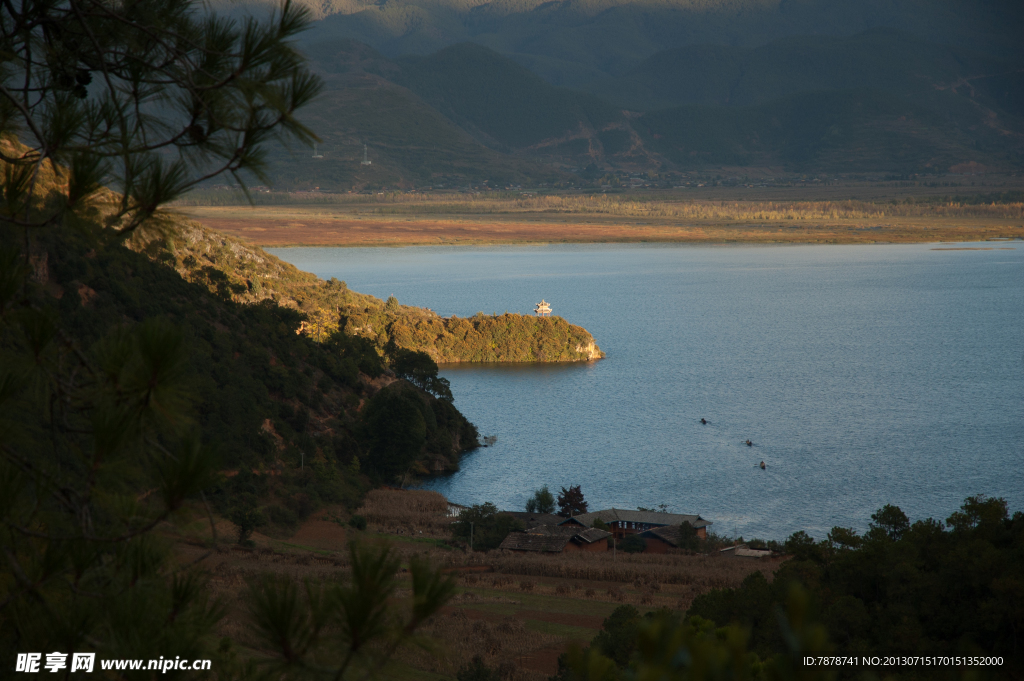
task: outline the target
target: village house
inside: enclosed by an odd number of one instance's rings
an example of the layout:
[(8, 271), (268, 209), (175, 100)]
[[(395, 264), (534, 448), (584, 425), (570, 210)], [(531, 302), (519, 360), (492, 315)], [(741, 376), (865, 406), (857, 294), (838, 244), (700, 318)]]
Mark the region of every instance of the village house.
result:
[(679, 526), (663, 526), (640, 532), (639, 536), (644, 540), (645, 544), (644, 552), (661, 554), (668, 553), (670, 549), (676, 549), (680, 548), (681, 542), (681, 532)]
[(626, 510), (613, 508), (579, 515), (568, 518), (561, 522), (561, 526), (593, 527), (595, 521), (600, 520), (607, 525), (609, 530), (616, 539), (621, 539), (628, 535), (641, 533), (661, 527), (679, 526), (686, 520), (696, 529), (698, 538), (705, 539), (707, 534), (707, 527), (713, 524), (697, 515), (674, 514), (654, 511)]
[(542, 525), (558, 525), (564, 518), (553, 514), (529, 512), (505, 511), (501, 511), (499, 515), (509, 516), (523, 523), (525, 527), (529, 530)]
[(518, 552), (565, 553), (582, 551), (591, 552), (603, 552), (609, 550), (608, 539), (612, 536), (610, 532), (592, 528), (580, 528), (575, 526), (553, 525), (539, 525), (524, 532), (512, 532), (504, 540), (498, 548)]

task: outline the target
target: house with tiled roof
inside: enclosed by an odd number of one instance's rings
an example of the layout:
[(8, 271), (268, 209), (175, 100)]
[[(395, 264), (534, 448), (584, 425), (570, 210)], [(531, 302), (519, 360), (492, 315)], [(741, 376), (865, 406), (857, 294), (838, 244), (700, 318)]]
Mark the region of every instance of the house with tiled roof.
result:
[(514, 518), (522, 522), (528, 530), (543, 525), (558, 525), (564, 518), (553, 514), (531, 512), (501, 511), (498, 515), (506, 515)]
[(615, 538), (621, 539), (630, 534), (636, 534), (662, 527), (679, 526), (685, 521), (690, 523), (697, 531), (697, 536), (702, 539), (706, 538), (707, 528), (711, 523), (698, 515), (676, 514), (654, 511), (613, 509), (604, 510), (582, 514), (565, 519), (559, 524), (566, 526), (592, 527), (597, 519), (606, 524)]
[(613, 535), (609, 532), (592, 528), (581, 528), (577, 526), (551, 525), (540, 525), (523, 532), (511, 532), (498, 548), (520, 552), (555, 553), (577, 552), (575, 551), (602, 552), (608, 550), (608, 539)]
[[(638, 533), (645, 543), (644, 553), (666, 553), (671, 549), (677, 549), (682, 547), (682, 533), (679, 525), (670, 525), (657, 527)], [(702, 536), (698, 531), (698, 537)]]

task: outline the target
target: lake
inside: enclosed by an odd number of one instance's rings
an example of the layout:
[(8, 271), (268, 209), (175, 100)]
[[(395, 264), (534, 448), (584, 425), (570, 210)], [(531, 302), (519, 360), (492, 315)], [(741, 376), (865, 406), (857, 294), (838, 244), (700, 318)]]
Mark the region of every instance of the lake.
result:
[(465, 456), (460, 472), (424, 484), (463, 505), (492, 501), (503, 509), (520, 510), (535, 488), (580, 485), (592, 509), (666, 505), (671, 512), (702, 514), (719, 534), (781, 540), (798, 529), (822, 539), (832, 525), (866, 529), (871, 514), (887, 502), (900, 506), (911, 519), (946, 518), (971, 494), (1005, 497), (1012, 511), (1024, 510), (1024, 243), (841, 246), (548, 245), (503, 247), (317, 248), (272, 249), (273, 253), (307, 271), (344, 280), (353, 290), (465, 317), (476, 313), (529, 312), (544, 297), (558, 315), (589, 330), (608, 358), (584, 365), (443, 365), (460, 410), (497, 444)]

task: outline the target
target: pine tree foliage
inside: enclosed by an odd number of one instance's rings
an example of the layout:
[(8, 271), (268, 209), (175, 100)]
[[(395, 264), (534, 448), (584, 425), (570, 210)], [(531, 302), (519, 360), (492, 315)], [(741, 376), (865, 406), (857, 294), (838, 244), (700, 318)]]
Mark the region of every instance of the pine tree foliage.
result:
[[(104, 0), (27, 0), (4, 3), (0, 26), (4, 49), (0, 57), (0, 134), (25, 146), (4, 146), (0, 157), (6, 164), (4, 220), (27, 226), (54, 224), (94, 200), (105, 185), (118, 190), (108, 221), (124, 236), (153, 218), (161, 206), (200, 182), (226, 172), (241, 181), (244, 170), (262, 177), (266, 144), (273, 140), (311, 142), (315, 136), (293, 117), (295, 110), (310, 101), (320, 90), (320, 81), (306, 69), (304, 60), (290, 42), (306, 25), (308, 12), (287, 2), (265, 24), (250, 18), (240, 22), (215, 16), (194, 1), (138, 0), (118, 4)], [(62, 181), (51, 197), (40, 196), (42, 172), (56, 172)]]
[[(787, 600), (790, 583), (803, 584), (821, 625), (827, 629), (836, 655), (878, 656), (883, 655), (915, 656), (952, 655), (1002, 658), (1002, 664), (992, 670), (992, 678), (1018, 678), (1021, 674), (1021, 635), (1024, 625), (1024, 512), (1010, 513), (1005, 499), (972, 495), (944, 523), (931, 518), (911, 522), (899, 507), (887, 504), (872, 516), (872, 523), (863, 536), (848, 528), (833, 527), (826, 540), (816, 541), (802, 531), (787, 539), (784, 550), (794, 556), (780, 565), (770, 583), (758, 573), (751, 574), (737, 589), (714, 590), (696, 597), (688, 613), (724, 625), (735, 621), (751, 630), (750, 648), (765, 658), (786, 648), (789, 635), (775, 614)], [(900, 678), (934, 678), (935, 669), (906, 669)]]
[(152, 532), (186, 500), (210, 484), (214, 456), (201, 442), (188, 414), (189, 401), (184, 384), (184, 347), (181, 334), (159, 319), (131, 327), (115, 326), (90, 347), (80, 347), (63, 329), (54, 307), (43, 304), (26, 276), (30, 270), (18, 251), (7, 247), (0, 255), (0, 527), (4, 579), (0, 583), (0, 647), (4, 654), (28, 650), (92, 650), (109, 657), (158, 657), (170, 648), (196, 658), (210, 657), (204, 642), (223, 610), (204, 595), (202, 576), (190, 566), (171, 567), (167, 549)]
[(450, 600), (455, 591), (455, 581), (415, 556), (408, 562), (413, 595), (402, 610), (391, 605), (396, 596), (396, 576), (401, 564), (389, 549), (372, 549), (350, 545), (352, 574), (350, 583), (324, 585), (306, 581), (301, 584), (281, 576), (266, 576), (250, 583), (248, 600), (250, 620), (265, 657), (260, 661), (274, 679), (366, 678), (381, 670), (401, 646), (416, 642), (416, 630)]
[(582, 514), (588, 512), (588, 505), (584, 498), (580, 485), (576, 485), (568, 488), (562, 487), (557, 497), (558, 511), (558, 515), (565, 517), (569, 517)]
[[(160, 213), (160, 205), (217, 173), (261, 172), (263, 145), (274, 139), (311, 140), (312, 136), (291, 114), (317, 93), (319, 85), (291, 44), (307, 15), (286, 2), (268, 21), (219, 19), (196, 2), (76, 0), (4, 3), (0, 18), (0, 162), (3, 192), (0, 211), (0, 657), (9, 661), (23, 651), (94, 651), (98, 658), (156, 659), (170, 651), (183, 658), (218, 659), (211, 641), (226, 608), (209, 597), (199, 561), (180, 565), (158, 528), (185, 504), (206, 510), (214, 543), (218, 542), (212, 509), (202, 490), (216, 488), (217, 453), (207, 443), (196, 387), (192, 329), (152, 310), (185, 310), (181, 300), (142, 300), (148, 288), (186, 297), (195, 293), (135, 261), (115, 242), (144, 228), (175, 226)], [(353, 555), (353, 585), (323, 591), (331, 606), (315, 614), (348, 634), (347, 651), (362, 654), (366, 644), (404, 642), (450, 595), (450, 583), (419, 561), (410, 565), (414, 596), (409, 617), (399, 618), (391, 606), (397, 565), (389, 553)], [(347, 340), (333, 339), (329, 349), (344, 357)], [(218, 304), (201, 296), (191, 300), (208, 312)], [(225, 661), (217, 678), (231, 678), (237, 670)], [(84, 280), (97, 268), (104, 270), (91, 282), (106, 289), (97, 292)], [(95, 247), (83, 257), (83, 240)], [(146, 278), (131, 284), (132, 270)], [(171, 669), (168, 679), (186, 675)]]
[(525, 507), (526, 511), (532, 513), (553, 514), (555, 511), (555, 498), (546, 485), (535, 491), (533, 495), (527, 501)]
[(602, 629), (586, 649), (572, 648), (558, 659), (558, 674), (550, 681), (651, 681), (669, 679), (680, 681), (781, 681), (785, 680), (822, 681), (836, 678), (834, 666), (805, 664), (805, 658), (828, 654), (833, 651), (826, 630), (812, 615), (812, 604), (807, 590), (797, 584), (786, 586), (784, 602), (774, 613), (777, 625), (785, 634), (785, 643), (777, 653), (762, 658), (751, 647), (751, 631), (732, 623), (718, 627), (713, 621), (697, 616), (686, 617), (667, 609), (652, 611), (642, 616), (633, 606), (620, 606), (604, 621)]

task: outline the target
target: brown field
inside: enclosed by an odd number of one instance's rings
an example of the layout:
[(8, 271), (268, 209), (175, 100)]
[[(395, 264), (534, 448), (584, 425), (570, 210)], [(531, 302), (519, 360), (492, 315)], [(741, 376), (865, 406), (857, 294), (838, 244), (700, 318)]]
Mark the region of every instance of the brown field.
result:
[[(402, 652), (385, 676), (390, 679), (423, 680), (454, 676), (477, 653), (507, 681), (543, 681), (556, 672), (558, 655), (572, 642), (588, 643), (614, 608), (626, 603), (644, 612), (661, 607), (685, 611), (696, 596), (714, 588), (735, 587), (750, 573), (761, 570), (770, 580), (780, 561), (693, 555), (641, 555), (583, 553), (547, 556), (532, 556), (500, 551), (470, 553), (444, 545), (442, 538), (447, 536), (443, 497), (434, 493), (376, 489), (358, 512), (369, 520), (366, 533), (345, 528), (339, 508), (317, 511), (285, 539), (255, 533), (256, 549), (235, 546), (231, 523), (218, 520), (216, 545), (200, 513), (176, 526), (178, 557), (183, 562), (201, 561), (208, 571), (212, 590), (229, 608), (218, 633), (233, 638), (245, 653), (254, 654), (242, 596), (248, 580), (270, 571), (297, 579), (328, 580), (347, 579), (349, 566), (347, 540), (389, 544), (405, 561), (414, 554), (426, 555), (432, 562), (449, 570), (458, 585), (456, 598), (423, 630), (433, 642), (432, 653), (417, 648)], [(399, 574), (399, 601), (410, 596), (408, 584)]]
[(636, 223), (554, 222), (538, 219), (534, 222), (460, 221), (407, 220), (400, 222), (384, 220), (282, 220), (258, 214), (244, 220), (190, 213), (192, 217), (210, 228), (239, 237), (261, 247), (310, 246), (351, 246), (476, 245), (538, 243), (674, 242), (685, 243), (882, 243), (973, 242), (996, 238), (1024, 238), (1024, 226), (1007, 224), (1003, 221), (962, 220), (941, 222), (927, 219), (902, 220), (867, 226), (863, 222), (820, 224), (810, 222), (794, 224), (735, 224), (645, 225)]
[(580, 242), (799, 243), (885, 243), (981, 241), (992, 238), (1024, 238), (1024, 203), (972, 203), (964, 196), (1019, 191), (1019, 178), (1008, 184), (972, 187), (903, 187), (895, 185), (707, 188), (675, 191), (620, 194), (587, 194), (381, 193), (374, 195), (294, 194), (257, 197), (261, 205), (180, 205), (175, 209), (215, 229), (240, 237), (260, 246), (382, 246)]

